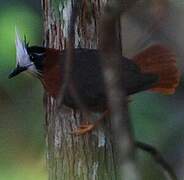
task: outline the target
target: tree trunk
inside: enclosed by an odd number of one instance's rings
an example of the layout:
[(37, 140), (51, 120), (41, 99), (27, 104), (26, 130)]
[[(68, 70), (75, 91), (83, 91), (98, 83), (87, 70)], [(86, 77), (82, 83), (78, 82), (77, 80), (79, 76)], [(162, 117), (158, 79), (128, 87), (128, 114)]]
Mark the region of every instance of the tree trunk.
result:
[[(59, 112), (56, 113), (56, 100), (46, 94), (44, 100), (45, 98), (46, 122), (46, 137), (48, 149), (47, 154), (47, 160), (49, 175), (49, 180), (103, 180), (101, 179), (112, 180), (117, 179), (116, 174), (116, 164), (114, 157), (110, 131), (110, 122), (106, 121), (105, 125), (93, 131), (91, 134), (77, 137), (70, 134), (70, 133), (74, 128), (78, 127), (81, 122), (81, 113), (66, 107), (62, 107)], [(44, 13), (44, 37), (45, 41), (44, 43), (46, 47), (50, 47), (62, 49), (66, 48), (66, 43), (70, 14), (73, 4), (73, 0), (42, 0), (42, 5)], [(105, 0), (83, 0), (77, 20), (75, 30), (75, 47), (97, 48), (98, 38), (98, 28), (97, 26), (101, 8), (104, 4)]]

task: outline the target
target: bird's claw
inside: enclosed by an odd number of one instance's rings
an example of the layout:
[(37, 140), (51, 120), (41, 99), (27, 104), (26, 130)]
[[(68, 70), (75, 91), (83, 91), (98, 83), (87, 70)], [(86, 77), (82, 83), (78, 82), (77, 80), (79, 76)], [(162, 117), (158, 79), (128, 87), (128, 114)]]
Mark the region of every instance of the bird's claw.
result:
[(71, 134), (76, 135), (76, 136), (83, 135), (90, 132), (94, 129), (94, 124), (81, 124), (78, 128), (74, 129)]

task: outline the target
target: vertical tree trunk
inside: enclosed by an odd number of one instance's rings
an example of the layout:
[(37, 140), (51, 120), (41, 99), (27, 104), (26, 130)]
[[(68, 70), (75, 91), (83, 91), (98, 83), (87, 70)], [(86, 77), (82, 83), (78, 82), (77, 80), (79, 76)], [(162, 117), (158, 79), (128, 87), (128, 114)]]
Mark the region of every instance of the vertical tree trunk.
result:
[[(111, 139), (111, 135), (109, 130), (110, 122), (106, 123), (106, 127), (101, 127), (94, 131), (92, 134), (78, 137), (72, 135), (69, 133), (81, 123), (81, 117), (79, 112), (75, 112), (71, 109), (64, 107), (56, 114), (56, 101), (47, 95), (45, 97), (46, 121), (46, 136), (48, 148), (47, 155), (47, 161), (49, 173), (49, 180), (103, 180), (101, 179), (112, 180), (117, 179), (116, 174), (116, 168), (114, 160), (113, 149)], [(69, 22), (73, 1), (71, 0), (42, 0), (42, 5), (44, 13), (44, 29), (45, 47), (52, 47), (61, 49), (65, 49)], [(77, 18), (75, 37), (76, 41), (75, 46), (90, 48), (96, 48), (98, 41), (98, 31), (97, 22), (99, 18), (101, 9), (105, 2), (105, 0), (83, 0), (79, 15)]]

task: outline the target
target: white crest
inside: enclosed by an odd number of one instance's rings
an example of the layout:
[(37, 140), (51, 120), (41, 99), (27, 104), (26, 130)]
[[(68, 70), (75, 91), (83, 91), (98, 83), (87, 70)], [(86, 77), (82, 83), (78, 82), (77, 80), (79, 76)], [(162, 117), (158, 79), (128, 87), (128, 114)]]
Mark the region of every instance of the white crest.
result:
[(22, 41), (21, 40), (20, 36), (18, 32), (17, 28), (15, 28), (15, 34), (16, 38), (15, 42), (16, 48), (16, 61), (18, 65), (19, 63), (19, 66), (29, 66), (31, 63), (29, 55), (27, 51), (25, 43)]

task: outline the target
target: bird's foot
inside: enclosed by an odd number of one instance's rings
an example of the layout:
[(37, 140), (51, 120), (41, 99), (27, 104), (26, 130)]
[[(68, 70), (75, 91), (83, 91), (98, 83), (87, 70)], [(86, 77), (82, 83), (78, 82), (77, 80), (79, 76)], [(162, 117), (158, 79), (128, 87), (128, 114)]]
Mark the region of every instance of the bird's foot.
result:
[(82, 124), (77, 128), (73, 130), (71, 134), (76, 135), (77, 136), (86, 134), (91, 132), (95, 127), (95, 125), (91, 123), (85, 123), (87, 124)]
[(91, 132), (92, 131), (102, 122), (109, 113), (109, 112), (107, 109), (94, 123), (89, 123), (91, 122), (87, 121), (79, 126), (79, 127), (73, 130), (71, 134), (78, 136), (80, 135), (84, 135)]

